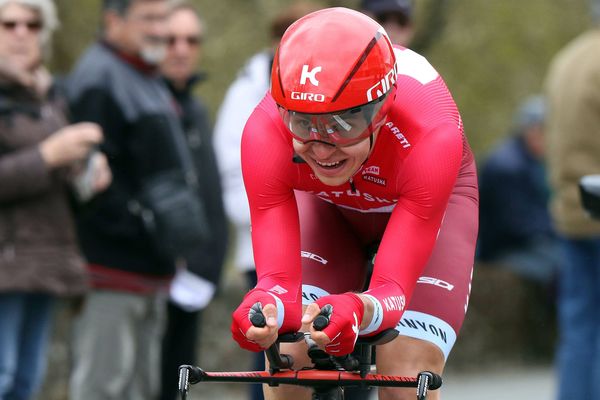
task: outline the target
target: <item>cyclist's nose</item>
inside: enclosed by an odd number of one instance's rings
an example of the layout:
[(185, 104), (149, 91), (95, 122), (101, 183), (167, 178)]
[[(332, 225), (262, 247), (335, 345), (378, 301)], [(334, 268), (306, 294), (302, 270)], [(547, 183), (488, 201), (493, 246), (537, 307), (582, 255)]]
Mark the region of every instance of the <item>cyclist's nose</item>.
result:
[(323, 142), (313, 142), (312, 145), (312, 150), (315, 157), (321, 159), (325, 159), (331, 156), (336, 150), (336, 146), (332, 144), (330, 144)]
[(315, 140), (322, 140), (329, 141), (330, 135), (334, 133), (334, 131), (331, 126), (326, 122), (321, 120), (312, 121), (314, 122), (311, 128), (311, 137)]

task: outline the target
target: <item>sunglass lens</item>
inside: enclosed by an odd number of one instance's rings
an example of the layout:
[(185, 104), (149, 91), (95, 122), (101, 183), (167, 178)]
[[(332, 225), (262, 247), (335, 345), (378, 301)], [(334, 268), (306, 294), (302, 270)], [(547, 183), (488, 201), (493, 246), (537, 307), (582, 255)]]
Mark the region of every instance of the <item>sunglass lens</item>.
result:
[(29, 21), (31, 22), (27, 22), (26, 26), (32, 31), (37, 31), (41, 30), (42, 26), (42, 23), (39, 21)]
[(190, 46), (197, 46), (202, 43), (202, 38), (198, 36), (168, 36), (167, 41), (168, 45), (171, 46), (175, 45), (179, 40), (184, 41)]
[(1, 22), (2, 27), (6, 30), (10, 30), (10, 31), (14, 30), (19, 26), (26, 26), (29, 31), (36, 32), (42, 29), (42, 25), (41, 21), (34, 20), (30, 21), (16, 21), (6, 20)]
[(2, 25), (6, 30), (13, 30), (16, 28), (17, 24), (15, 21), (4, 21), (3, 20)]

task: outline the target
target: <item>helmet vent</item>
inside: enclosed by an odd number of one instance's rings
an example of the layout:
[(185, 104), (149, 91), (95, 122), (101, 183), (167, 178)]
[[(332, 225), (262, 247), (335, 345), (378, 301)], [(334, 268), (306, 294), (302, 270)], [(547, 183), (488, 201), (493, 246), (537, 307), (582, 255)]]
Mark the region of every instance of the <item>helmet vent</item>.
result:
[(346, 79), (332, 99), (332, 102), (335, 102), (339, 97), (343, 91), (350, 82), (352, 78), (363, 64), (367, 58), (370, 52), (375, 46), (378, 40), (381, 38), (382, 34), (380, 31), (377, 31), (375, 35), (371, 40), (354, 66), (352, 70), (349, 74)]

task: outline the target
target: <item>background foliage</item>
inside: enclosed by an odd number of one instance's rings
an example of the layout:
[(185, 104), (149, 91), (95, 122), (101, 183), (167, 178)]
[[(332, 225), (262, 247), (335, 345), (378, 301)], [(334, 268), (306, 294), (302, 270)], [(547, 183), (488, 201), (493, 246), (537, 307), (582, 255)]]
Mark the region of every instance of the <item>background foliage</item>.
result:
[[(586, 0), (416, 0), (417, 33), (416, 45), (445, 78), (460, 108), (471, 143), (477, 155), (481, 156), (501, 137), (507, 134), (515, 107), (528, 94), (542, 90), (543, 78), (549, 62), (557, 50), (591, 24)], [(235, 77), (236, 72), (253, 53), (269, 44), (268, 26), (270, 18), (293, 0), (195, 0), (208, 26), (201, 68), (208, 73), (209, 78), (199, 89), (214, 116), (228, 85)], [(56, 73), (67, 73), (82, 51), (97, 34), (100, 20), (99, 15), (101, 0), (57, 0), (63, 27), (55, 37), (54, 55), (51, 64)], [(318, 4), (357, 7), (358, 0), (315, 0)], [(423, 45), (425, 36), (429, 41)], [(438, 11), (438, 17), (431, 15)]]

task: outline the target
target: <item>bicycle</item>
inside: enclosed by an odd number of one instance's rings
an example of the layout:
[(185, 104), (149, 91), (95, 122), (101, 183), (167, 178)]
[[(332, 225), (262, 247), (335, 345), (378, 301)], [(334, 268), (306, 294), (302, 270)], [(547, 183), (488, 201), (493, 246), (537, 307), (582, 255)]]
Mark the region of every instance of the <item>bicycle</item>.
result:
[[(388, 329), (374, 336), (358, 339), (353, 354), (340, 357), (330, 356), (318, 347), (310, 337), (310, 333), (297, 332), (280, 335), (276, 343), (265, 351), (269, 364), (269, 371), (219, 372), (207, 372), (196, 366), (182, 365), (179, 369), (179, 390), (182, 400), (186, 400), (190, 385), (206, 382), (262, 383), (271, 386), (286, 384), (309, 387), (313, 389), (312, 400), (344, 400), (344, 387), (393, 387), (416, 388), (416, 400), (426, 400), (428, 391), (440, 388), (442, 384), (442, 378), (438, 374), (428, 371), (421, 372), (415, 377), (409, 377), (375, 374), (370, 372), (374, 354), (374, 346), (385, 344), (394, 339), (399, 333), (394, 329)], [(304, 339), (308, 346), (308, 354), (314, 366), (293, 371), (294, 360), (291, 355), (280, 353), (280, 343), (294, 343)], [(331, 309), (327, 305), (313, 323), (314, 328), (321, 331), (329, 322), (327, 314)], [(264, 326), (265, 321), (259, 307), (255, 305), (251, 320), (256, 327)]]

